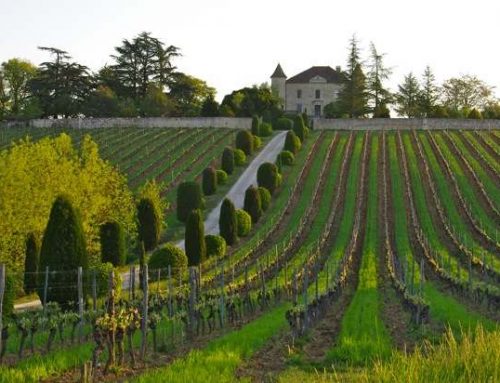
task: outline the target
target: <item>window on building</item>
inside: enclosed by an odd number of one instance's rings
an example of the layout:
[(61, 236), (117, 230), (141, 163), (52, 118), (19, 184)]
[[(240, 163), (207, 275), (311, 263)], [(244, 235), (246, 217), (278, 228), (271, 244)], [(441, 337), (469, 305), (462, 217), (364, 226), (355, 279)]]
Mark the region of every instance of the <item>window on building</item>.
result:
[(302, 113), (302, 105), (303, 104), (299, 103), (297, 105), (297, 111), (298, 113)]
[(320, 90), (316, 90), (315, 93), (315, 97), (316, 99), (320, 99)]
[(298, 89), (297, 92), (297, 98), (300, 99), (302, 95), (302, 93), (301, 89)]
[(315, 117), (319, 118), (320, 116), (321, 118), (321, 105), (315, 105), (314, 107), (314, 111)]

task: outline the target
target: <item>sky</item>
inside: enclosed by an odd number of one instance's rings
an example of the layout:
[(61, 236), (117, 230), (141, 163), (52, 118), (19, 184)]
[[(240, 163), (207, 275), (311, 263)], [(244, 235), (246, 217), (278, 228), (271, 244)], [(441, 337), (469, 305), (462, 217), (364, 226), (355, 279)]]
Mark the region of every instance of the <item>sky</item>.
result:
[(430, 65), (439, 81), (463, 74), (474, 74), (495, 88), (495, 93), (500, 96), (500, 51), (498, 41), (500, 37), (500, 0), (412, 0), (347, 0), (343, 1), (325, 0), (303, 1), (285, 0), (175, 0), (0, 0), (0, 62), (16, 57), (27, 59), (35, 64), (48, 60), (48, 53), (37, 50), (37, 46), (52, 46), (68, 51), (75, 60), (95, 71), (104, 65), (114, 63), (110, 56), (123, 39), (130, 39), (142, 31), (147, 31), (167, 44), (180, 47), (183, 56), (174, 62), (178, 70), (200, 78), (216, 88), (218, 101), (235, 89), (271, 81), (269, 77), (279, 61), (288, 78), (314, 65), (345, 66), (349, 39), (354, 33), (358, 37), (364, 58), (368, 57), (370, 41), (374, 43), (378, 51), (386, 53), (386, 64), (393, 68), (393, 75), (387, 84), (393, 91), (409, 71), (420, 77), (426, 65)]

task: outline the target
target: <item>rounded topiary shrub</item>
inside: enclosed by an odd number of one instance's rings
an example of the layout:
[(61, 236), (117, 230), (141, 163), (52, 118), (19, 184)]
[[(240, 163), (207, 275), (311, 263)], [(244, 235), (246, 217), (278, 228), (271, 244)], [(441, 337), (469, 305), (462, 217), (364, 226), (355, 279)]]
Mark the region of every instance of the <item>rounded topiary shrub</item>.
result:
[(236, 214), (236, 210), (234, 205), (230, 199), (225, 198), (222, 203), (220, 211), (219, 222), (219, 230), (220, 234), (226, 241), (227, 245), (231, 246), (236, 243), (237, 239), (238, 231), (238, 224)]
[(301, 141), (293, 131), (289, 131), (286, 136), (284, 147), (284, 150), (293, 153), (294, 155), (297, 154), (301, 147)]
[(213, 195), (216, 191), (217, 185), (217, 179), (216, 170), (212, 167), (208, 167), (206, 168), (205, 168), (202, 174), (202, 186), (204, 195), (209, 196), (209, 195)]
[(226, 242), (222, 236), (216, 235), (206, 235), (205, 238), (207, 254), (207, 258), (214, 257), (223, 257), (226, 253), (226, 249), (227, 247)]
[[(104, 262), (94, 266), (89, 270), (89, 274), (92, 275), (95, 273), (96, 281), (96, 292), (98, 297), (103, 297), (107, 295), (109, 291), (109, 278), (110, 274), (114, 269), (113, 265), (108, 262)], [(119, 297), (122, 286), (122, 278), (121, 273), (115, 271), (114, 276), (115, 294)], [(93, 287), (89, 284), (85, 286), (85, 290), (90, 292)]]
[(260, 196), (262, 210), (265, 211), (268, 209), (271, 202), (271, 196), (270, 191), (263, 187), (258, 187), (258, 189)]
[(167, 243), (155, 251), (154, 251), (149, 260), (148, 265), (149, 269), (152, 270), (162, 269), (161, 274), (166, 277), (169, 265), (171, 269), (171, 275), (177, 279), (178, 279), (179, 275), (184, 275), (188, 266), (188, 260), (184, 251), (173, 243)]
[(285, 151), (280, 152), (277, 159), (277, 163), (282, 166), (291, 166), (293, 165), (295, 161), (295, 157), (293, 153), (287, 150), (283, 150)]
[(253, 144), (254, 144), (253, 140), (253, 136), (251, 132), (246, 130), (242, 130), (237, 133), (236, 138), (236, 148), (241, 150), (248, 156), (252, 155), (254, 149)]
[(36, 237), (33, 233), (30, 233), (27, 238), (26, 243), (25, 263), (24, 272), (25, 270), (24, 279), (24, 292), (27, 294), (34, 292), (38, 282), (37, 274), (39, 261), (40, 249), (39, 243)]
[(186, 222), (189, 215), (192, 210), (204, 208), (204, 201), (201, 188), (199, 183), (192, 181), (182, 183), (178, 186), (177, 193), (177, 216), (178, 220), (182, 222)]
[(188, 266), (196, 266), (203, 262), (206, 258), (206, 249), (203, 217), (200, 209), (196, 209), (191, 212), (186, 223), (185, 234), (185, 249), (188, 260)]
[(101, 225), (100, 230), (101, 258), (102, 262), (108, 262), (115, 266), (121, 266), (125, 264), (126, 256), (125, 237), (121, 225), (117, 222), (112, 221)]
[(217, 185), (223, 185), (227, 183), (228, 175), (225, 171), (221, 169), (217, 169), (216, 172)]
[(161, 228), (160, 218), (157, 213), (153, 200), (149, 198), (141, 198), (137, 206), (138, 231), (139, 237), (139, 241), (143, 241), (146, 251), (152, 251), (158, 244)]
[(251, 131), (253, 135), (258, 136), (260, 135), (261, 119), (257, 116), (253, 116), (252, 119)]
[(266, 137), (271, 136), (273, 132), (273, 128), (271, 124), (266, 122), (267, 123), (262, 123), (260, 129), (260, 136), (262, 137)]
[(226, 147), (223, 152), (222, 154), (221, 165), (222, 170), (223, 170), (228, 174), (232, 174), (234, 170), (235, 162), (234, 150), (230, 147)]
[(252, 223), (257, 223), (262, 215), (263, 212), (261, 204), (260, 194), (257, 188), (252, 185), (247, 188), (245, 193), (244, 204), (244, 210), (249, 213), (252, 219)]
[(292, 130), (293, 128), (293, 122), (291, 119), (284, 117), (282, 117), (277, 119), (274, 126), (276, 130)]
[(239, 237), (243, 237), (247, 236), (250, 232), (252, 227), (252, 221), (251, 217), (245, 210), (241, 209), (237, 209), (236, 211), (237, 223), (238, 235)]
[(272, 195), (279, 186), (279, 174), (278, 169), (276, 165), (268, 162), (262, 164), (259, 168), (257, 172), (257, 181), (259, 186), (267, 188)]
[(308, 132), (307, 128), (302, 117), (302, 115), (298, 114), (300, 115), (296, 115), (294, 119), (293, 130), (298, 137), (303, 142), (307, 136)]
[(246, 163), (246, 157), (245, 152), (240, 149), (235, 149), (234, 152), (234, 162), (236, 166), (244, 166)]
[(253, 146), (255, 150), (258, 150), (262, 145), (262, 141), (260, 137), (254, 135), (253, 138)]

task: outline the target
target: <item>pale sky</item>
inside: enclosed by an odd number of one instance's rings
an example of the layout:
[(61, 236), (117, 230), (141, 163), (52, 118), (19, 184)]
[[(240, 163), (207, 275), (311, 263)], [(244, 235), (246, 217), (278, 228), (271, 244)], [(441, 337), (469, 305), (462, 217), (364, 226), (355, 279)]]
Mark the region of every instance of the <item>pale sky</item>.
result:
[(75, 60), (95, 71), (105, 64), (112, 64), (110, 56), (123, 38), (132, 38), (142, 31), (148, 31), (166, 43), (180, 47), (183, 55), (175, 63), (179, 70), (203, 79), (218, 90), (217, 99), (238, 88), (268, 81), (278, 61), (289, 78), (313, 65), (345, 66), (349, 37), (356, 33), (363, 48), (363, 55), (367, 57), (370, 40), (374, 42), (379, 52), (387, 52), (386, 64), (393, 67), (393, 75), (388, 85), (394, 90), (405, 74), (412, 70), (419, 77), (428, 63), (439, 81), (462, 74), (474, 74), (496, 88), (496, 93), (500, 96), (500, 0), (455, 1), (449, 0), (339, 0), (313, 0), (309, 1), (283, 0), (210, 0), (206, 1), (184, 0), (0, 0), (0, 63), (13, 57), (26, 58), (36, 64), (49, 59), (48, 54), (37, 50), (37, 46), (54, 46), (68, 51)]

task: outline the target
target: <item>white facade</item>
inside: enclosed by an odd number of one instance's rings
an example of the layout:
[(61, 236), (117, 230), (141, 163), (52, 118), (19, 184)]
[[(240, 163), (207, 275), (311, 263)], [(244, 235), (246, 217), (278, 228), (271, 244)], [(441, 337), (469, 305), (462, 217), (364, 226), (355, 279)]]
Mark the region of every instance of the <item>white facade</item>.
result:
[(271, 86), (283, 101), (283, 106), (286, 112), (307, 112), (308, 116), (318, 117), (322, 117), (324, 108), (328, 104), (337, 100), (340, 91), (342, 87), (341, 74), (340, 69), (335, 70), (330, 67), (313, 67), (293, 77), (287, 79), (279, 63), (271, 78), (272, 81)]

